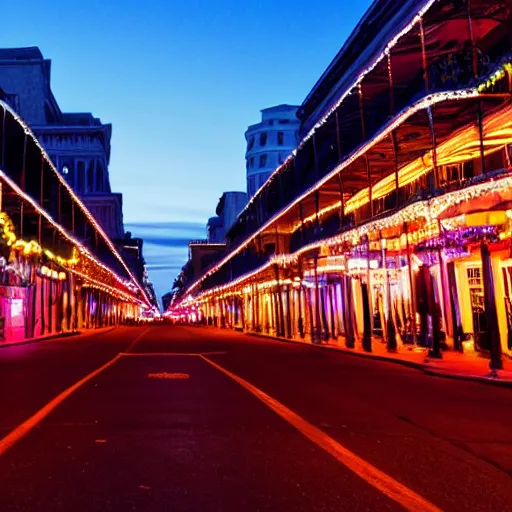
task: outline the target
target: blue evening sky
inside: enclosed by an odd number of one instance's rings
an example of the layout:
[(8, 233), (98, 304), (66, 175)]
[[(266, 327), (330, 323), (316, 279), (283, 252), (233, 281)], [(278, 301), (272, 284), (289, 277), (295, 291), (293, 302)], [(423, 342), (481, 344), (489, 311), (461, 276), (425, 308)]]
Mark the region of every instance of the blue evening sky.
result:
[(159, 296), (170, 289), (174, 278), (187, 258), (187, 239), (204, 238), (206, 221), (214, 212), (219, 197), (227, 190), (245, 190), (245, 131), (248, 125), (258, 122), (260, 109), (282, 103), (300, 104), (369, 5), (371, 1), (323, 0), (314, 3), (310, 0), (149, 0), (145, 2), (129, 0), (26, 0), (2, 4), (1, 45), (5, 47), (38, 45), (45, 57), (52, 59), (52, 89), (63, 111), (88, 111), (113, 125), (112, 152), (110, 174), (113, 190), (124, 194), (124, 218), (126, 229), (145, 239), (145, 254), (150, 274)]

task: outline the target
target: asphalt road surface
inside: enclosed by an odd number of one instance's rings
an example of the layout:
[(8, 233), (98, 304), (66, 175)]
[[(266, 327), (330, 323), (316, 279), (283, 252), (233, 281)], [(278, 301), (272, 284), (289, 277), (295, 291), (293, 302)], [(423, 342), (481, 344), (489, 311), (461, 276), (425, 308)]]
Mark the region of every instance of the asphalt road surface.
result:
[(0, 512), (191, 511), (378, 511), (397, 510), (512, 511), (512, 389), (425, 375), (419, 370), (304, 345), (279, 342), (229, 331), (173, 326), (127, 327), (68, 338), (0, 349)]

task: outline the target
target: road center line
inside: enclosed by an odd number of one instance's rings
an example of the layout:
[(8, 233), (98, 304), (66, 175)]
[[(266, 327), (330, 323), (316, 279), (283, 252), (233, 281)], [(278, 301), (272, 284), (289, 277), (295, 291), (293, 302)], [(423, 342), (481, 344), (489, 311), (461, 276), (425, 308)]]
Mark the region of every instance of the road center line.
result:
[(157, 352), (150, 352), (146, 353), (138, 352), (123, 352), (118, 355), (125, 357), (196, 357), (202, 355), (206, 356), (209, 355), (226, 355), (228, 352), (205, 352), (197, 353), (165, 352), (161, 353)]
[(417, 512), (440, 512), (440, 509), (430, 502), (346, 448), (338, 442), (279, 402), (253, 385), (204, 356), (200, 355), (202, 359), (232, 379), (247, 390), (311, 441), (334, 457), (341, 463), (354, 473), (388, 497), (401, 505), (407, 510)]
[[(33, 415), (16, 427), (7, 435), (0, 439), (0, 457), (11, 447), (19, 441), (33, 429), (55, 409), (59, 405), (74, 392), (80, 387), (117, 362), (122, 356), (118, 354), (113, 358), (102, 366), (93, 371), (66, 389), (54, 398)], [(138, 336), (135, 339), (130, 345), (127, 350), (131, 350), (144, 334), (145, 335), (148, 331), (146, 330)]]
[(133, 340), (133, 341), (128, 347), (124, 353), (128, 353), (134, 348), (136, 344), (144, 335), (148, 333), (150, 329), (146, 329)]

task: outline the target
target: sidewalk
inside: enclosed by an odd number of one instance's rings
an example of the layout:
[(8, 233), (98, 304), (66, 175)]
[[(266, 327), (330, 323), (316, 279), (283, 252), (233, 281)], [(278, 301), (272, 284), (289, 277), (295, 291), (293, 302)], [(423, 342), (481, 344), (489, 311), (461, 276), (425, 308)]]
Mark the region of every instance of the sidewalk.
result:
[(108, 332), (114, 329), (114, 326), (110, 326), (106, 327), (98, 328), (81, 329), (81, 330), (56, 333), (46, 335), (17, 341), (10, 341), (0, 342), (0, 349), (5, 348), (39, 342), (59, 340), (72, 337), (75, 338), (81, 336), (99, 334)]
[(336, 342), (313, 344), (309, 341), (294, 339), (287, 339), (263, 334), (247, 333), (251, 335), (264, 337), (292, 343), (296, 343), (326, 349), (335, 350), (355, 356), (371, 358), (416, 368), (428, 374), (449, 378), (454, 378), (488, 383), (512, 388), (512, 360), (504, 355), (503, 359), (503, 369), (492, 374), (489, 365), (489, 359), (472, 352), (461, 353), (450, 351), (442, 351), (442, 359), (433, 359), (428, 357), (428, 349), (417, 347), (400, 347), (396, 353), (389, 353), (383, 341), (374, 339), (372, 343), (372, 353), (366, 352), (361, 348), (360, 343), (356, 342), (356, 348), (350, 349), (345, 347), (343, 339)]

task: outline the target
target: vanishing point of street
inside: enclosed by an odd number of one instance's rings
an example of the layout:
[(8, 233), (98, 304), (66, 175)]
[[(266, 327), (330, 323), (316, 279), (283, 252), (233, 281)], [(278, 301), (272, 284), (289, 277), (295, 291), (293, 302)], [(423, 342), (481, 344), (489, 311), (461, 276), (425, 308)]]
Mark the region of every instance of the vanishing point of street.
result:
[(224, 330), (164, 325), (146, 327), (120, 327), (72, 337), (0, 349), (0, 475), (1, 511), (124, 511), (363, 510), (508, 510), (512, 499), (512, 448), (510, 438), (512, 390), (473, 382), (429, 376), (415, 369), (311, 346), (275, 341)]

